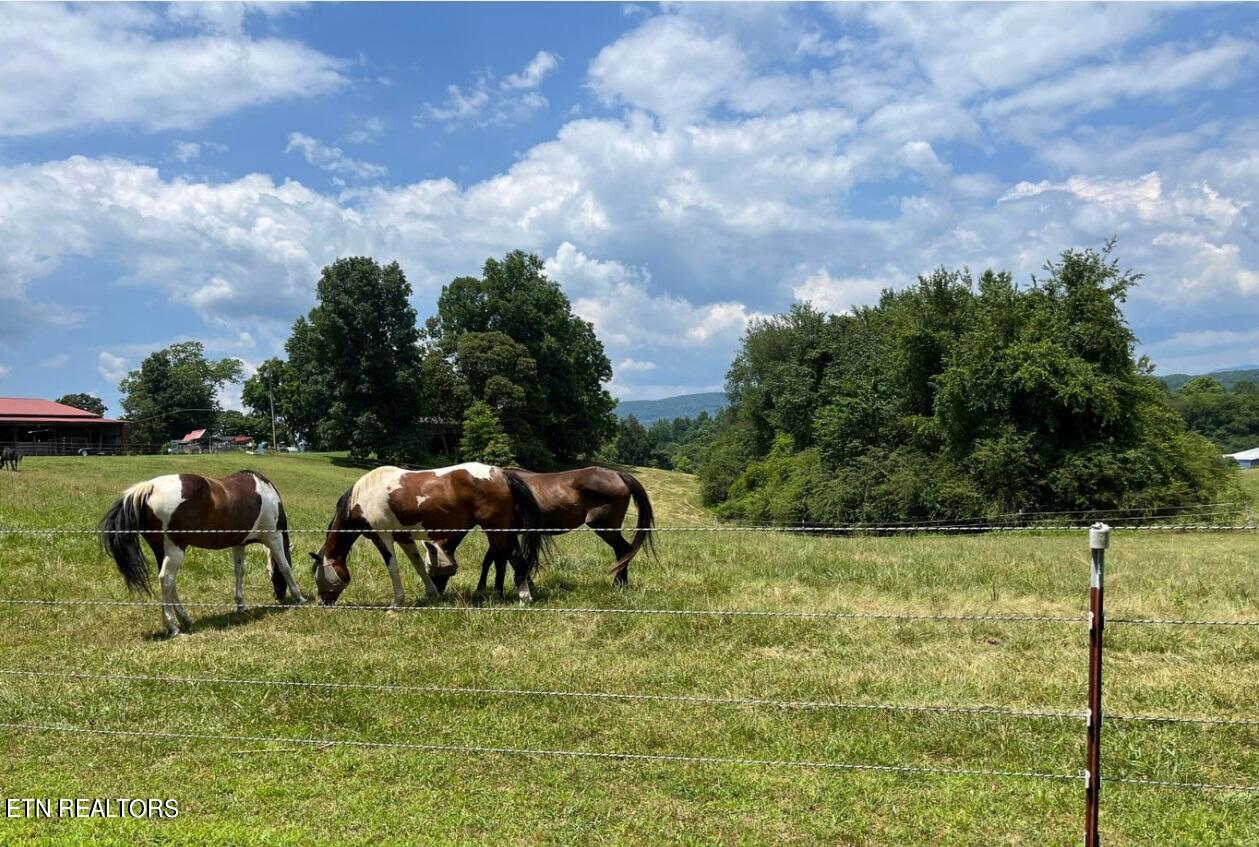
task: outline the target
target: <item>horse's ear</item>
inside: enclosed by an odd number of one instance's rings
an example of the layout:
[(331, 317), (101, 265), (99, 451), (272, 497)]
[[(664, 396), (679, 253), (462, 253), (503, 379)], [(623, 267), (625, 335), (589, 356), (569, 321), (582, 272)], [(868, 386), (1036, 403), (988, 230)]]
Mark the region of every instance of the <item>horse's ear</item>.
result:
[(310, 552), (309, 554), (312, 559), (316, 562), (320, 561), (321, 557), (320, 553), (314, 552)]

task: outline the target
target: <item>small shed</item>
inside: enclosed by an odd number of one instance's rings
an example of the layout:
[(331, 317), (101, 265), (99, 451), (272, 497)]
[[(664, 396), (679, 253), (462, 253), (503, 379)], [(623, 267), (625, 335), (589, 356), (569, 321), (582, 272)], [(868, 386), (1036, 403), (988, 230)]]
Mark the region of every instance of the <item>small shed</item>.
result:
[(207, 429), (199, 429), (188, 433), (182, 438), (171, 443), (171, 452), (188, 453), (210, 452), (210, 442)]
[(1232, 459), (1240, 468), (1259, 468), (1259, 447), (1251, 449), (1237, 452), (1229, 454), (1225, 454), (1225, 458)]

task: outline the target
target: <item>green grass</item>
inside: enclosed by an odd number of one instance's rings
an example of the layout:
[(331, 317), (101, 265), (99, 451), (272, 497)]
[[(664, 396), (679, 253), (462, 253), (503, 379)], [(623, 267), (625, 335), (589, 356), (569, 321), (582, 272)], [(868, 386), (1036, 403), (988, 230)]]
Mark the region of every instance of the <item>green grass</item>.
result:
[[(1079, 783), (373, 750), (288, 748), (262, 743), (116, 738), (0, 731), (0, 792), (9, 797), (176, 797), (182, 814), (171, 822), (0, 820), (0, 840), (7, 843), (416, 844), (618, 844), (1067, 845), (1079, 843), (1084, 795)], [(489, 613), (467, 610), (483, 545), (476, 535), (460, 551), (461, 570), (437, 613), (193, 610), (193, 634), (165, 641), (157, 608), (0, 606), (0, 668), (387, 683), (1080, 709), (1085, 701), (1087, 632), (1082, 624), (904, 622)], [(56, 679), (0, 676), (0, 721), (186, 732), (833, 761), (1075, 773), (1083, 766), (1083, 721), (684, 705)], [(657, 561), (635, 563), (628, 592), (610, 587), (608, 548), (586, 533), (564, 537), (538, 580), (539, 606), (1082, 614), (1087, 604), (1087, 539), (1081, 534), (889, 538), (806, 538), (773, 533), (662, 533)], [(19, 474), (0, 473), (0, 525), (90, 527), (123, 487), (148, 476), (184, 469), (221, 475), (247, 460), (281, 489), (295, 527), (324, 527), (337, 497), (359, 473), (320, 456), (26, 459)], [(1259, 717), (1259, 630), (1113, 627), (1107, 631), (1106, 705), (1109, 711)], [(1116, 532), (1108, 556), (1108, 611), (1111, 616), (1259, 618), (1259, 537)], [(1109, 845), (1259, 845), (1259, 796), (1147, 789), (1111, 783), (1103, 793), (1104, 841)], [(1106, 723), (1104, 764), (1109, 774), (1189, 781), (1259, 783), (1259, 728), (1141, 725)], [(120, 578), (89, 537), (30, 538), (0, 537), (4, 597), (125, 598)], [(712, 523), (689, 476), (643, 469), (662, 525)], [(184, 601), (231, 603), (230, 556), (195, 550), (179, 578)], [(344, 603), (386, 603), (390, 583), (375, 553), (359, 545)], [(262, 553), (251, 547), (245, 601), (270, 601)], [(318, 534), (295, 538), (297, 554), (319, 546)], [(1242, 481), (1259, 495), (1259, 472)], [(409, 599), (419, 582), (405, 567)]]

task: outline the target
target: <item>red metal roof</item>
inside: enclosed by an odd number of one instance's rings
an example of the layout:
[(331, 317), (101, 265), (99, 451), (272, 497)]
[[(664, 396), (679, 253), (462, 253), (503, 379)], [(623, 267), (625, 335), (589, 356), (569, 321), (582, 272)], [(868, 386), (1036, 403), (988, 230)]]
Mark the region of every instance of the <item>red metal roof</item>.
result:
[(15, 421), (35, 423), (74, 423), (79, 424), (108, 423), (119, 423), (121, 422), (103, 418), (90, 412), (44, 399), (30, 398), (0, 397), (0, 421)]
[(204, 437), (206, 433), (206, 429), (199, 429), (191, 432), (184, 436), (181, 440), (183, 442), (194, 442), (199, 440)]

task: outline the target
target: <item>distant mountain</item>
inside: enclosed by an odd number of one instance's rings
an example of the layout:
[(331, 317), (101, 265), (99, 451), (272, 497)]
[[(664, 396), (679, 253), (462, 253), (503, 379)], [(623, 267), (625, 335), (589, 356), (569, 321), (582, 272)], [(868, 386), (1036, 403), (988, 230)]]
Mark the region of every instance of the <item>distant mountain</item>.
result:
[(622, 419), (632, 415), (642, 424), (649, 425), (653, 422), (662, 419), (672, 419), (680, 417), (695, 417), (706, 410), (711, 416), (729, 403), (724, 392), (708, 392), (675, 396), (653, 400), (619, 401), (614, 411), (617, 416)]
[[(1259, 384), (1259, 367), (1243, 367), (1241, 368), (1231, 368), (1212, 371), (1208, 375), (1214, 377), (1226, 388), (1231, 388), (1236, 382), (1247, 381)], [(1160, 377), (1173, 391), (1179, 390), (1187, 381), (1198, 375), (1180, 374), (1171, 374)]]

